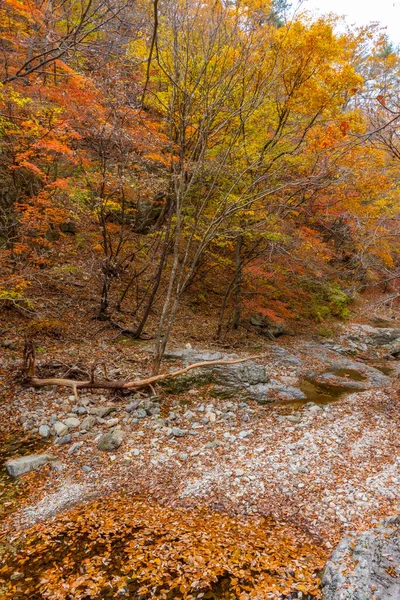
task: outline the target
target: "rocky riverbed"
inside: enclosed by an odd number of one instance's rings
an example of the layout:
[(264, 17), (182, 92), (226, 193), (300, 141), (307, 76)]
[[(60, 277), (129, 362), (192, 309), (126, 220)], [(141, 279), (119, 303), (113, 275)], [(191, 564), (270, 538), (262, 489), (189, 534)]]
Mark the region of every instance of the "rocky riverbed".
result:
[[(244, 515), (268, 515), (298, 523), (330, 551), (344, 535), (374, 527), (382, 518), (400, 513), (400, 443), (398, 439), (400, 404), (397, 388), (398, 365), (393, 355), (400, 331), (362, 326), (354, 326), (336, 340), (293, 342), (286, 345), (269, 344), (262, 357), (233, 367), (200, 370), (171, 383), (156, 396), (139, 394), (124, 398), (114, 398), (99, 394), (81, 394), (78, 400), (66, 390), (17, 388), (11, 408), (2, 407), (2, 421), (18, 422), (22, 432), (41, 442), (40, 452), (48, 457), (32, 467), (41, 469), (40, 485), (30, 489), (24, 505), (7, 520), (8, 527), (21, 528), (50, 517), (78, 502), (117, 490), (146, 495), (171, 506), (207, 506), (213, 509)], [(201, 348), (185, 347), (170, 351), (171, 368), (197, 361), (218, 358), (227, 353), (206, 352)], [(121, 363), (121, 374), (129, 368), (129, 352), (124, 352), (126, 363)], [(19, 359), (7, 356), (8, 365), (17, 364)], [(16, 467), (10, 455), (9, 471)]]

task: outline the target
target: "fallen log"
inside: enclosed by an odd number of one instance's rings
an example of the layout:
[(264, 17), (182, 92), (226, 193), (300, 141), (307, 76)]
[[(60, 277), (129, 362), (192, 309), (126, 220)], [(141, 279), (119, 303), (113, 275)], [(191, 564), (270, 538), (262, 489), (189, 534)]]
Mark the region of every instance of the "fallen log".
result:
[(174, 378), (193, 369), (216, 365), (231, 365), (240, 363), (262, 357), (262, 355), (253, 356), (231, 360), (217, 360), (200, 362), (192, 364), (178, 370), (162, 374), (151, 376), (147, 378), (128, 381), (111, 381), (105, 380), (95, 381), (94, 376), (95, 366), (91, 370), (90, 379), (83, 381), (64, 378), (40, 378), (36, 376), (36, 365), (34, 345), (31, 341), (26, 341), (24, 351), (24, 369), (26, 376), (26, 382), (34, 387), (55, 386), (72, 388), (74, 395), (78, 400), (78, 390), (83, 389), (100, 389), (123, 390), (139, 390), (146, 387), (152, 388), (153, 385), (161, 381)]

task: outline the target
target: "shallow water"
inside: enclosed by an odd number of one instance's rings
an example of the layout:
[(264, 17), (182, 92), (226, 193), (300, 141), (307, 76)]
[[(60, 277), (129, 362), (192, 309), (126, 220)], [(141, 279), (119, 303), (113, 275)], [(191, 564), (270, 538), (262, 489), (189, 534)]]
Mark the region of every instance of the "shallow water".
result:
[[(356, 390), (350, 384), (347, 388), (345, 384), (339, 385), (331, 385), (328, 380), (326, 382), (319, 384), (306, 377), (300, 380), (299, 389), (305, 394), (305, 398), (301, 400), (292, 400), (279, 402), (280, 405), (286, 406), (292, 408), (301, 408), (310, 401), (316, 404), (325, 405), (331, 403), (340, 399), (346, 395), (361, 390)], [(325, 372), (350, 381), (365, 381), (368, 379), (365, 375), (354, 369), (333, 369)]]
[(354, 369), (347, 369), (341, 368), (343, 369), (335, 369), (329, 372), (336, 376), (349, 379), (349, 380), (356, 381), (365, 381), (369, 378), (360, 372)]

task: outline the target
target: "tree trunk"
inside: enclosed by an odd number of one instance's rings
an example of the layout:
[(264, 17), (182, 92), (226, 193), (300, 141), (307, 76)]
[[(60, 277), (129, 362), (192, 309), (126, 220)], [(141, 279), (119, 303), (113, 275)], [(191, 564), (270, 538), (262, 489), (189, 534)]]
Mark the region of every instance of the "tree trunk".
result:
[(243, 244), (243, 235), (240, 235), (237, 240), (235, 256), (235, 304), (233, 317), (232, 322), (232, 327), (235, 331), (238, 329), (240, 321), (242, 309), (241, 303), (242, 283), (242, 259), (241, 255)]

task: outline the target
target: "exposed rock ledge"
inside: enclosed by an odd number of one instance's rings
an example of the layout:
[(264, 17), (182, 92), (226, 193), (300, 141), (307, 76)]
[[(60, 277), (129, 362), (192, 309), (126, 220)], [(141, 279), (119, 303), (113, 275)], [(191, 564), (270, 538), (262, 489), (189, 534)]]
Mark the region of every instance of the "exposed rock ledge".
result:
[(400, 516), (384, 520), (376, 527), (364, 532), (357, 536), (346, 537), (340, 543), (332, 555), (326, 566), (322, 583), (324, 600), (400, 600)]

